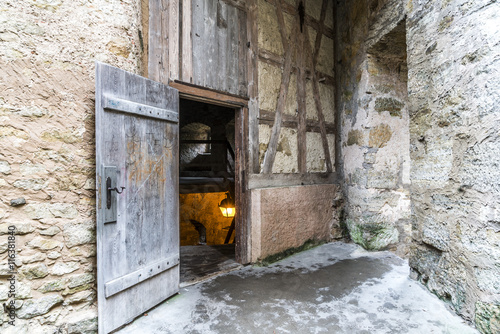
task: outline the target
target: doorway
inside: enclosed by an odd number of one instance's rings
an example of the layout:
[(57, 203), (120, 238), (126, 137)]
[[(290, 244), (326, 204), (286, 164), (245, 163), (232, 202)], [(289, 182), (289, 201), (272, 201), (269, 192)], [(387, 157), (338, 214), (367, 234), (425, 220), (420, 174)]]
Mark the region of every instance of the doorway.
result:
[(235, 214), (238, 210), (236, 198), (236, 182), (235, 173), (237, 165), (235, 133), (235, 118), (238, 110), (231, 108), (180, 98), (179, 126), (180, 130), (179, 161), (179, 197), (180, 253), (181, 260), (180, 277), (181, 285), (186, 286), (220, 273), (230, 271), (240, 267), (235, 259), (236, 247), (236, 226)]

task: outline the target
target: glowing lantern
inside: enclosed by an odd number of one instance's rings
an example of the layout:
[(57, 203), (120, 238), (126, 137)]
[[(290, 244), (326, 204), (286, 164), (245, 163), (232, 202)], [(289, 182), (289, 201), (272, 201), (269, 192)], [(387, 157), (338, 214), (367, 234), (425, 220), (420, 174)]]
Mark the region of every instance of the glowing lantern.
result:
[(222, 200), (220, 204), (219, 203), (219, 207), (224, 217), (229, 218), (231, 218), (235, 216), (235, 206), (234, 201), (231, 197), (229, 193), (226, 193), (226, 198)]

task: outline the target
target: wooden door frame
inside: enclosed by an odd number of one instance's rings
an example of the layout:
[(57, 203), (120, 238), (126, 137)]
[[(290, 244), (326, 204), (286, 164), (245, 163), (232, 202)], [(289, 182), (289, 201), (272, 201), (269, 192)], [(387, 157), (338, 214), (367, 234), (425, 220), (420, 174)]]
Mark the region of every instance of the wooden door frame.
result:
[(231, 108), (235, 110), (235, 201), (237, 212), (235, 226), (236, 261), (242, 264), (246, 264), (251, 261), (250, 204), (249, 206), (250, 195), (248, 189), (248, 176), (249, 170), (248, 153), (248, 98), (243, 97), (222, 92), (184, 82), (177, 80), (169, 81), (169, 86), (178, 89), (180, 98)]

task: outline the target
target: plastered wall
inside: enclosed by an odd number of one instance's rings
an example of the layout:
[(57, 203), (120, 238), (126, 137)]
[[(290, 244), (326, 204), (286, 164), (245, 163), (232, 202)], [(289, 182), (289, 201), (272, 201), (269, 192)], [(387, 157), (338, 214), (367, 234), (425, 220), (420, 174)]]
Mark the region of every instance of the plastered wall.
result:
[[(0, 2), (0, 304), (15, 300), (16, 315), (15, 326), (10, 325), (4, 307), (0, 307), (0, 333), (94, 333), (97, 328), (95, 257), (95, 224), (94, 61), (99, 60), (132, 72), (139, 72), (140, 43), (137, 20), (139, 13), (138, 1), (113, 1), (19, 0)], [(15, 226), (16, 297), (9, 299), (7, 250), (8, 244), (7, 233), (9, 226)]]

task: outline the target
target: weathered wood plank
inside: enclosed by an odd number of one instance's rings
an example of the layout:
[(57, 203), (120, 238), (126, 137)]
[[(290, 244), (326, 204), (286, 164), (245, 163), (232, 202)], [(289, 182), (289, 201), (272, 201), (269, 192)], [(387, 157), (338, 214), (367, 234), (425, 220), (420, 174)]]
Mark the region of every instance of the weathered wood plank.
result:
[[(319, 87), (319, 83), (316, 75), (316, 71), (312, 71), (313, 96), (315, 101), (316, 108), (318, 113), (318, 121), (320, 126), (320, 130), (324, 152), (327, 172), (332, 172), (333, 170), (329, 147), (329, 146), (326, 134), (325, 120), (322, 106), (320, 96)], [(315, 68), (313, 57), (313, 53), (311, 49), (307, 31), (307, 25), (304, 28), (305, 43), (304, 44), (307, 55), (311, 68)]]
[(106, 298), (108, 298), (137, 284), (138, 284), (171, 268), (179, 264), (179, 255), (177, 254), (148, 265), (142, 268), (130, 273), (110, 281), (105, 284), (105, 294)]
[(228, 7), (226, 3), (218, 1), (216, 4), (216, 23), (217, 47), (215, 63), (216, 69), (215, 73), (216, 79), (214, 86), (212, 88), (224, 91), (228, 91), (227, 83), (228, 81), (228, 59), (232, 58), (228, 51)]
[[(275, 114), (274, 112), (263, 110), (261, 108), (259, 116), (259, 124), (264, 124), (272, 126), (274, 124)], [(288, 115), (284, 114), (282, 118), (282, 127), (293, 128), (297, 129), (298, 125), (298, 117), (294, 115)], [(313, 120), (306, 120), (306, 132), (320, 132), (320, 126), (319, 121)], [(336, 125), (333, 123), (325, 123), (326, 133), (328, 134), (332, 134), (336, 133)]]
[(166, 84), (168, 83), (168, 42), (167, 38), (168, 34), (168, 0), (149, 0), (149, 19), (148, 64), (148, 77), (153, 80)]
[[(298, 69), (297, 76), (297, 94), (298, 118), (297, 134), (298, 160), (298, 167), (299, 173), (307, 173), (307, 164), (306, 121), (307, 117), (306, 102), (306, 80), (304, 52), (297, 52), (297, 65)], [(298, 33), (297, 39), (297, 43), (299, 50), (304, 50), (304, 33)]]
[(240, 10), (246, 11), (247, 9), (245, 0), (220, 0), (226, 3), (227, 5), (231, 6)]
[(245, 264), (250, 262), (250, 225), (251, 219), (248, 208), (249, 208), (248, 202), (249, 194), (246, 190), (247, 188), (246, 180), (248, 180), (247, 175), (247, 161), (245, 145), (247, 139), (246, 132), (246, 124), (248, 108), (241, 108), (236, 112), (235, 119), (235, 146), (236, 150), (235, 154), (236, 160), (235, 181), (235, 193), (236, 215), (235, 219), (236, 231), (235, 237), (236, 249), (236, 260), (240, 263)]
[(179, 70), (180, 66), (179, 59), (179, 8), (179, 0), (169, 0), (168, 5), (169, 3), (168, 16), (169, 16), (168, 23), (168, 35), (169, 71), (169, 79), (175, 80), (179, 78)]
[(142, 53), (141, 54), (141, 75), (148, 78), (148, 66), (149, 44), (149, 0), (141, 0), (140, 5), (141, 3), (141, 28), (139, 31), (139, 40)]
[(281, 55), (276, 54), (270, 51), (263, 49), (259, 49), (259, 59), (270, 64), (275, 65), (282, 67), (284, 63), (284, 57)]
[(238, 81), (239, 77), (238, 68), (239, 62), (242, 61), (238, 58), (239, 54), (238, 46), (239, 40), (239, 32), (238, 11), (235, 7), (227, 6), (227, 39), (226, 54), (227, 54), (226, 61), (226, 68), (227, 74), (225, 80), (225, 91), (234, 94), (238, 94), (239, 90), (238, 89)]
[(205, 86), (204, 76), (204, 72), (206, 67), (206, 58), (204, 55), (204, 43), (202, 42), (205, 38), (205, 19), (204, 15), (205, 11), (205, 0), (192, 0), (192, 55), (193, 75), (193, 79), (192, 83), (201, 86)]
[(301, 174), (295, 173), (293, 174), (273, 174), (269, 175), (263, 174), (255, 174), (249, 175), (248, 185), (248, 189), (264, 188), (283, 187), (306, 185), (323, 184), (338, 184), (339, 182), (336, 173), (313, 173)]
[[(176, 155), (178, 151), (178, 124), (156, 118), (144, 117), (129, 113), (104, 111), (103, 97), (111, 96), (114, 101), (130, 101), (125, 109), (144, 105), (155, 110), (164, 109), (174, 111), (178, 110), (178, 94), (176, 90), (156, 82), (126, 72), (101, 63), (96, 63), (96, 177), (99, 185), (97, 201), (97, 258), (99, 329), (100, 333), (108, 333), (177, 292), (178, 288), (179, 271), (178, 266), (168, 269), (121, 292), (106, 296), (105, 284), (172, 256), (178, 255), (179, 236), (178, 227), (178, 159)], [(122, 193), (116, 196), (117, 221), (104, 224), (103, 208), (106, 204), (106, 186), (102, 179), (104, 166), (112, 166), (116, 168), (116, 186), (125, 188)]]
[(279, 93), (275, 118), (269, 143), (268, 148), (264, 157), (263, 166), (263, 173), (267, 174), (272, 173), (272, 169), (274, 162), (281, 129), (281, 121), (282, 115), (285, 105), (291, 73), (292, 65), (292, 48), (294, 48), (295, 40), (297, 32), (297, 23), (298, 17), (295, 18), (295, 23), (292, 29), (291, 37), (292, 39), (289, 44), (286, 32), (286, 28), (284, 22), (283, 14), (280, 2), (276, 2), (276, 9), (280, 33), (282, 38), (282, 42), (285, 52), (285, 61), (283, 69), (282, 80)]
[(193, 82), (193, 78), (192, 47), (193, 43), (192, 38), (192, 0), (182, 0), (182, 80), (185, 82)]
[(242, 107), (247, 106), (249, 102), (248, 98), (230, 94), (223, 92), (191, 84), (178, 81), (170, 82), (170, 86), (177, 89), (181, 97), (193, 100), (204, 102), (208, 102), (217, 105), (233, 107)]
[(253, 173), (260, 173), (259, 158), (259, 147), (258, 116), (259, 112), (258, 95), (258, 38), (257, 15), (258, 11), (257, 6), (257, 0), (247, 0), (247, 39), (249, 42), (247, 57), (248, 85), (248, 94), (249, 98), (248, 111), (249, 122), (248, 147), (250, 156), (249, 159), (249, 170)]
[(178, 112), (161, 108), (158, 108), (147, 105), (141, 104), (126, 100), (112, 97), (105, 95), (102, 98), (102, 107), (105, 109), (109, 109), (145, 117), (154, 118), (167, 121), (174, 122), (178, 122)]
[(248, 39), (247, 34), (247, 15), (245, 11), (238, 9), (237, 12), (238, 39), (237, 44), (237, 49), (238, 51), (236, 56), (238, 60), (237, 62), (238, 76), (237, 84), (236, 93), (241, 96), (248, 96), (247, 68), (247, 43)]
[[(342, 126), (340, 112), (339, 108), (340, 104), (340, 77), (338, 69), (339, 63), (340, 54), (339, 47), (339, 38), (333, 38), (334, 56), (333, 54), (334, 60), (334, 81), (333, 79), (334, 85), (334, 119), (336, 127), (335, 140), (335, 171), (337, 171), (339, 178), (344, 179), (342, 164), (342, 140), (341, 142)], [(333, 6), (333, 27), (336, 36), (338, 34), (339, 26), (338, 28), (337, 9), (337, 3), (338, 2), (334, 1)]]
[(217, 22), (217, 6), (218, 2), (215, 0), (207, 0), (204, 9), (205, 29), (204, 33), (205, 39), (201, 42), (205, 52), (206, 61), (204, 71), (204, 86), (214, 89), (218, 89), (217, 85), (218, 77), (217, 73), (218, 71), (217, 65), (218, 61), (218, 45)]

